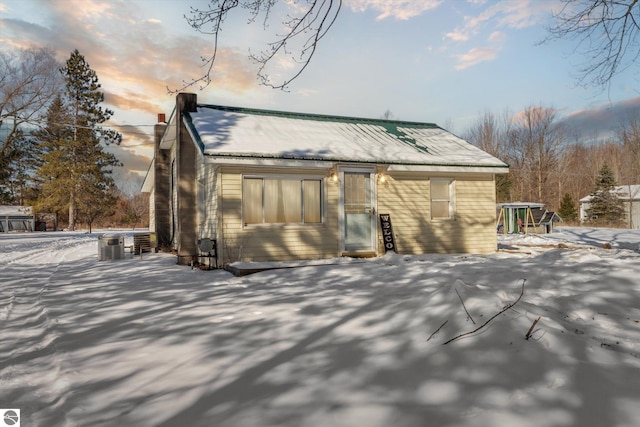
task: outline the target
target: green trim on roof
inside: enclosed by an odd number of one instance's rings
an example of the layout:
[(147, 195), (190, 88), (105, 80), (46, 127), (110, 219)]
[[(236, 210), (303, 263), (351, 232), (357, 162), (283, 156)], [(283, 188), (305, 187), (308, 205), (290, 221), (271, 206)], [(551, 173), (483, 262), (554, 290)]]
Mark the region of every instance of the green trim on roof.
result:
[(386, 132), (397, 137), (401, 141), (411, 145), (419, 151), (428, 152), (427, 148), (421, 145), (417, 144), (416, 140), (411, 137), (405, 133), (395, 124), (393, 122), (385, 121), (380, 125), (385, 128)]
[(305, 113), (299, 113), (271, 110), (256, 109), (250, 108), (224, 106), (208, 104), (198, 104), (198, 108), (207, 108), (224, 111), (246, 114), (269, 116), (281, 117), (306, 120), (348, 123), (376, 124), (389, 129), (400, 127), (415, 128), (441, 128), (437, 125), (433, 123), (425, 123), (405, 121), (400, 121), (384, 119), (375, 119), (328, 115)]

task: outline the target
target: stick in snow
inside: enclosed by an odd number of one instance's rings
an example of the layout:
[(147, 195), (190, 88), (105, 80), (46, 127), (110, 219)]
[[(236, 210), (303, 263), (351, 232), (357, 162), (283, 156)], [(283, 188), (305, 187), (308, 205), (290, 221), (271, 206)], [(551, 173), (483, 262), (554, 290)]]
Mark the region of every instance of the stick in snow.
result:
[(445, 326), (448, 321), (447, 319), (438, 329), (431, 334), (427, 340), (427, 342), (431, 339)]
[(534, 320), (526, 335), (525, 334), (525, 339), (528, 340), (531, 338), (533, 330), (540, 319), (542, 317), (538, 316), (538, 318)]
[(476, 323), (469, 312), (468, 311), (460, 295), (457, 290), (458, 289), (455, 289), (456, 293), (457, 294), (464, 309), (468, 317), (472, 322), (475, 326)]
[(527, 279), (519, 279), (522, 280), (522, 287), (521, 292), (517, 299), (512, 303), (506, 306), (500, 311), (490, 318), (483, 324), (477, 328), (471, 331), (458, 335), (443, 343), (444, 346), (449, 343), (462, 337), (470, 335), (480, 330), (495, 318), (502, 314), (514, 306), (522, 297), (524, 293), (524, 286)]

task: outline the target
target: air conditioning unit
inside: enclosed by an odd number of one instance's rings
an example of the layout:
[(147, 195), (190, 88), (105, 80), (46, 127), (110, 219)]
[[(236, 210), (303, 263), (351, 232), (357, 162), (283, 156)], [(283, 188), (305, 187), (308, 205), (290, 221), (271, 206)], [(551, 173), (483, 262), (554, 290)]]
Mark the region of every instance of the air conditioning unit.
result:
[(119, 234), (104, 234), (98, 238), (98, 256), (100, 261), (123, 259), (125, 258), (124, 243), (124, 237)]

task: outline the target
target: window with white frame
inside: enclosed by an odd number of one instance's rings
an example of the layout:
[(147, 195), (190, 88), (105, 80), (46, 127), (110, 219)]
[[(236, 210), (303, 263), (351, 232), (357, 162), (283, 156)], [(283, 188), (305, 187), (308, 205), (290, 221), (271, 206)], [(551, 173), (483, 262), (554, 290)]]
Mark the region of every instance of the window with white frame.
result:
[(454, 219), (455, 212), (454, 201), (454, 179), (436, 178), (432, 178), (430, 181), (430, 196), (431, 218), (434, 219)]
[(245, 176), (243, 180), (243, 221), (245, 225), (260, 224), (310, 224), (322, 222), (322, 178), (294, 177), (259, 177)]

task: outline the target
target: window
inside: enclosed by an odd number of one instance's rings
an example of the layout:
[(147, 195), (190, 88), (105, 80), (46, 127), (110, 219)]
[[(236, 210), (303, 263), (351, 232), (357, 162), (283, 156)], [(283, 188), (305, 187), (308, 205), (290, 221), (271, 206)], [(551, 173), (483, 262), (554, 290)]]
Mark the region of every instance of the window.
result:
[(281, 224), (322, 223), (322, 179), (267, 177), (245, 177), (243, 181), (243, 212), (244, 224)]
[(430, 179), (430, 193), (431, 215), (431, 219), (454, 219), (454, 206), (453, 187), (454, 181), (450, 179)]

